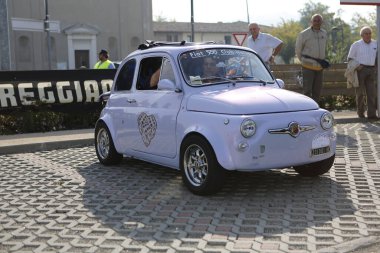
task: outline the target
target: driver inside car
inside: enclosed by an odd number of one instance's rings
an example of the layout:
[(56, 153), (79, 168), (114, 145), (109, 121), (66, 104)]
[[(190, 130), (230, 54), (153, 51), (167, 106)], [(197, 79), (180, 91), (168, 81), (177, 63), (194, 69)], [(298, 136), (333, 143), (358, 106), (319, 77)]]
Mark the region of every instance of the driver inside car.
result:
[(220, 76), (219, 67), (218, 69), (216, 60), (212, 57), (206, 57), (203, 59), (202, 70), (202, 75), (200, 75), (204, 78), (205, 77), (211, 77)]

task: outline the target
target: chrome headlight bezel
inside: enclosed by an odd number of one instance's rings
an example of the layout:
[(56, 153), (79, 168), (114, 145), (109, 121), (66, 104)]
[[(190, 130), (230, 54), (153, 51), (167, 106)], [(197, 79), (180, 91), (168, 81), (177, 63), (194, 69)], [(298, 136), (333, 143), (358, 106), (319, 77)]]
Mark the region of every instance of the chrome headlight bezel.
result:
[(320, 121), (321, 127), (325, 130), (327, 130), (333, 127), (334, 125), (334, 118), (332, 114), (328, 112), (326, 112), (321, 116)]
[(248, 119), (244, 119), (240, 127), (240, 131), (243, 137), (247, 138), (251, 137), (255, 134), (256, 130), (256, 124), (252, 119), (246, 118)]

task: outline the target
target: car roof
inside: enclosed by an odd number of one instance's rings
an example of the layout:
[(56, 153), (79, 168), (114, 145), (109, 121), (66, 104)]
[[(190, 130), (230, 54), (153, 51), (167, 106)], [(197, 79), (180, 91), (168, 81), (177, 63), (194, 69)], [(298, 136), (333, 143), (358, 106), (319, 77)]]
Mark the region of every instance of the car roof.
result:
[(128, 55), (127, 58), (142, 54), (148, 53), (161, 52), (170, 52), (171, 55), (175, 56), (187, 51), (212, 48), (224, 48), (237, 49), (241, 49), (253, 51), (246, 47), (232, 45), (222, 44), (218, 44), (212, 41), (198, 43), (182, 41), (180, 42), (161, 42), (147, 41), (147, 43), (140, 45), (137, 50)]

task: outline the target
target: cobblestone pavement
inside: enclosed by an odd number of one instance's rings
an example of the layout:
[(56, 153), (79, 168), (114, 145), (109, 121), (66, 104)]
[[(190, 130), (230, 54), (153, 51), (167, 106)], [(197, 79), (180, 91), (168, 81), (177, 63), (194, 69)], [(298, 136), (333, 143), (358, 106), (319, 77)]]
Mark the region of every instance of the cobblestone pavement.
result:
[(0, 156), (0, 252), (242, 252), (337, 252), (334, 247), (356, 240), (380, 236), (380, 125), (369, 123), (337, 124), (338, 140), (336, 162), (329, 174), (313, 179), (300, 177), (291, 169), (254, 173), (232, 173), (224, 189), (216, 195), (205, 197), (193, 196), (182, 184), (179, 172), (148, 163), (126, 159), (119, 166), (105, 167), (98, 163), (93, 146), (52, 151)]

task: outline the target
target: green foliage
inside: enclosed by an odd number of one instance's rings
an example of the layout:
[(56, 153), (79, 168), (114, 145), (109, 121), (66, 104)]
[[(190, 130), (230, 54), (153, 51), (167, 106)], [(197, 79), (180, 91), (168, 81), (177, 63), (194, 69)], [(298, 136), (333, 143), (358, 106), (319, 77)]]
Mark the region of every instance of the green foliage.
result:
[(352, 34), (354, 41), (361, 39), (360, 34), (360, 29), (365, 26), (370, 26), (372, 30), (372, 37), (374, 40), (377, 36), (376, 17), (376, 12), (371, 12), (373, 13), (369, 13), (368, 16), (364, 17), (357, 13), (355, 13), (352, 19), (353, 26), (352, 29)]
[(74, 129), (93, 128), (97, 119), (99, 116), (101, 108), (94, 108), (67, 112), (53, 109), (52, 107), (45, 105), (39, 105), (39, 107), (35, 106), (31, 106), (28, 108), (19, 108), (7, 113), (0, 113), (0, 135), (9, 134), (43, 132)]
[(329, 31), (333, 25), (333, 22), (335, 14), (334, 12), (329, 12), (329, 6), (322, 4), (319, 2), (313, 2), (310, 0), (309, 2), (305, 3), (305, 7), (303, 9), (299, 10), (300, 16), (301, 14), (300, 23), (301, 25), (304, 29), (310, 26), (310, 22), (311, 18), (314, 14), (320, 14), (323, 18), (323, 26), (325, 30)]
[(341, 17), (341, 9), (336, 13), (329, 11), (329, 7), (318, 2), (309, 1), (304, 8), (299, 11), (301, 15), (300, 23), (304, 27), (310, 26), (310, 19), (312, 15), (317, 13), (322, 15), (324, 21), (322, 27), (324, 29), (328, 32), (329, 38), (327, 48), (327, 57), (331, 63), (341, 63), (346, 61), (349, 50), (352, 43), (360, 39), (360, 29), (364, 26), (370, 26), (372, 29), (372, 38), (376, 39), (376, 11), (372, 12), (365, 16), (355, 13), (352, 19), (352, 26), (344, 22)]
[(353, 96), (339, 95), (334, 95), (330, 96), (322, 96), (320, 100), (319, 105), (321, 108), (324, 108), (330, 111), (335, 110), (341, 110), (354, 109), (356, 106), (355, 97)]
[(294, 56), (295, 52), (295, 47), (296, 39), (298, 34), (302, 29), (302, 28), (299, 22), (291, 20), (289, 21), (282, 20), (282, 23), (277, 27), (275, 27), (272, 31), (271, 29), (271, 34), (281, 39), (284, 43), (279, 55), (281, 56), (285, 63), (289, 64)]
[(20, 133), (39, 132), (43, 132), (56, 130), (60, 130), (62, 127), (62, 119), (61, 115), (53, 112), (43, 111), (21, 111), (16, 113), (10, 114), (0, 114), (0, 134), (11, 134)]
[(166, 17), (162, 15), (162, 13), (159, 14), (161, 15), (158, 15), (154, 16), (153, 21), (156, 22), (176, 22), (176, 20), (174, 19), (169, 19)]

